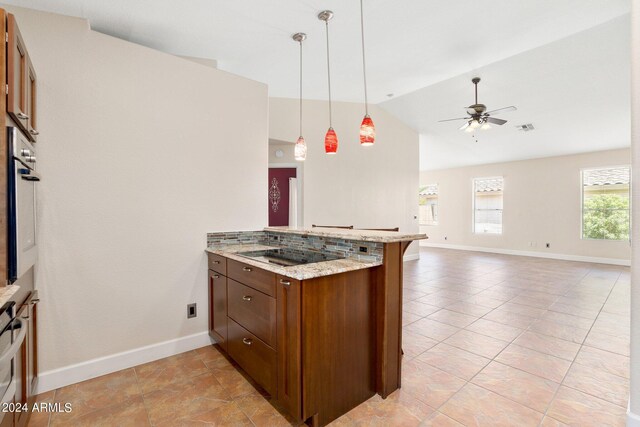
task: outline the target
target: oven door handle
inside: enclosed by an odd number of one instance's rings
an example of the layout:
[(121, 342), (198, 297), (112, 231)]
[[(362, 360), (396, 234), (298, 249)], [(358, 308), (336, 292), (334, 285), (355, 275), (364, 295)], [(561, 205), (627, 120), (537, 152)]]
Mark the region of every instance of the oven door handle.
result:
[(20, 168), (17, 172), (21, 175), (21, 179), (29, 181), (37, 182), (41, 181), (41, 176), (36, 172), (30, 169), (26, 168)]
[(17, 337), (15, 342), (0, 356), (0, 366), (10, 361), (16, 354), (21, 347), (25, 337), (27, 331), (26, 327), (27, 323), (24, 319), (19, 318), (14, 321), (14, 329), (19, 324), (20, 331)]

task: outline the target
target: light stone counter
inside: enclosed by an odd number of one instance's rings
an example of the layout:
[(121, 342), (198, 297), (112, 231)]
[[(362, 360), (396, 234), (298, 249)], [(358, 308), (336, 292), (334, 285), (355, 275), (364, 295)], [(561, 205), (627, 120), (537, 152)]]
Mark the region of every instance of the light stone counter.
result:
[(350, 229), (330, 228), (317, 227), (315, 228), (301, 228), (279, 227), (267, 227), (263, 229), (268, 232), (272, 232), (312, 236), (336, 238), (340, 239), (372, 242), (389, 243), (427, 239), (427, 234), (410, 234), (388, 231), (377, 231)]
[(243, 252), (272, 249), (277, 249), (279, 246), (268, 246), (260, 244), (220, 244), (208, 247), (206, 251), (212, 253), (288, 277), (299, 280), (304, 280), (331, 275), (378, 266), (382, 265), (382, 261), (364, 261), (346, 258), (336, 260), (326, 261), (294, 266), (282, 266), (266, 263), (242, 256), (236, 254), (239, 252)]
[(15, 285), (11, 285), (0, 288), (0, 306), (4, 305), (5, 303), (9, 301), (14, 294), (19, 290), (19, 286)]

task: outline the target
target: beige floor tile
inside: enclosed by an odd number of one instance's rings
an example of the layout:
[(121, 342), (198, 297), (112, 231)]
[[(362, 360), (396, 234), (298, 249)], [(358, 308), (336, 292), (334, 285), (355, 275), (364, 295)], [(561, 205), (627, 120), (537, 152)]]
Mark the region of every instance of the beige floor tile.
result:
[(535, 318), (528, 316), (506, 311), (500, 311), (501, 307), (489, 313), (483, 317), (483, 319), (492, 321), (514, 327), (521, 329), (527, 329), (535, 320)]
[(131, 427), (142, 427), (151, 425), (141, 396), (137, 396), (129, 400), (85, 414), (79, 417), (73, 416), (73, 413), (56, 413), (52, 418), (51, 426), (56, 426), (99, 427), (110, 427), (114, 426)]
[(377, 396), (362, 404), (352, 410), (347, 414), (352, 426), (418, 426), (423, 419), (428, 417), (436, 411), (423, 402), (400, 389), (391, 394), (387, 399), (382, 399)]
[(543, 418), (543, 414), (500, 396), (488, 390), (469, 383), (439, 409), (442, 413), (467, 426), (517, 427), (537, 426)]
[[(65, 422), (71, 422), (88, 413), (127, 402), (141, 395), (141, 391), (138, 385), (135, 373), (133, 369), (128, 369), (110, 374), (58, 389), (55, 394), (55, 402), (63, 403), (71, 403), (73, 408), (73, 412), (64, 415)], [(52, 424), (57, 425), (61, 418), (60, 414), (56, 413), (52, 415)]]
[(549, 311), (540, 317), (540, 320), (551, 321), (567, 325), (584, 329), (590, 329), (594, 322), (593, 318), (590, 319), (559, 312), (555, 311)]
[(532, 323), (529, 330), (537, 333), (554, 337), (580, 344), (583, 342), (589, 331), (588, 330), (567, 325), (552, 321), (545, 321), (539, 320)]
[(627, 407), (629, 394), (629, 381), (625, 378), (603, 371), (594, 369), (574, 362), (562, 384), (564, 385), (573, 388), (623, 407)]
[(402, 349), (404, 353), (405, 358), (410, 359), (415, 357), (439, 343), (437, 341), (419, 334), (414, 333), (409, 331), (404, 331), (402, 338)]
[(474, 354), (462, 349), (448, 345), (444, 343), (440, 343), (429, 350), (416, 357), (415, 361), (425, 363), (466, 380), (470, 379), (489, 363), (490, 359)]
[(458, 301), (458, 298), (446, 297), (439, 295), (434, 293), (418, 299), (416, 301), (434, 306), (442, 308)]
[(494, 361), (492, 362), (477, 375), (472, 380), (473, 383), (492, 391), (502, 396), (515, 401), (540, 412), (544, 413), (553, 398), (555, 393), (559, 386), (558, 383), (542, 378)]
[(412, 301), (403, 304), (403, 311), (407, 312), (424, 317), (436, 312), (440, 310), (440, 308), (435, 306), (430, 305), (416, 301)]
[(294, 425), (296, 424), (294, 420), (285, 414), (278, 411), (265, 397), (257, 395), (246, 395), (235, 400), (241, 410), (250, 420), (256, 427), (264, 426), (267, 427), (284, 427)]
[(488, 307), (476, 304), (471, 303), (466, 301), (460, 301), (453, 304), (446, 306), (445, 309), (468, 315), (476, 317), (476, 318), (481, 317), (493, 310), (493, 309)]
[(156, 425), (159, 427), (187, 427), (196, 426), (201, 427), (208, 426), (250, 427), (255, 426), (244, 413), (240, 409), (237, 402), (229, 402), (204, 411), (197, 414), (188, 415), (184, 417), (173, 420), (172, 419)]
[(591, 331), (584, 342), (585, 345), (601, 349), (607, 351), (626, 356), (630, 356), (629, 337), (616, 337), (609, 335), (592, 331)]
[(423, 316), (404, 311), (403, 310), (402, 319), (402, 325), (405, 326), (410, 324), (416, 321), (421, 319)]
[(411, 361), (403, 364), (402, 379), (402, 390), (419, 400), (433, 408), (437, 408), (445, 402), (462, 387), (466, 382), (458, 377), (424, 363)]
[(523, 329), (516, 328), (511, 326), (481, 318), (472, 324), (466, 327), (465, 329), (505, 341), (512, 341), (523, 332)]
[(566, 424), (571, 426), (582, 427), (625, 426), (626, 422), (626, 409), (616, 405), (570, 388), (562, 386), (559, 390), (547, 413), (547, 415)]
[(196, 351), (191, 351), (167, 358), (134, 367), (135, 371), (142, 392), (146, 393), (164, 388), (169, 386), (176, 382), (180, 382), (187, 378), (200, 375), (208, 371), (207, 367)]
[(563, 423), (548, 416), (545, 416), (540, 426), (541, 427), (565, 427), (569, 425)]
[(576, 358), (575, 363), (581, 364), (590, 368), (600, 370), (623, 377), (628, 379), (630, 374), (630, 359), (629, 357), (591, 347), (584, 345), (586, 346), (582, 346)]
[(467, 330), (461, 330), (444, 341), (444, 343), (460, 348), (487, 358), (492, 359), (509, 344), (508, 342)]
[(560, 383), (568, 370), (571, 362), (526, 348), (511, 344), (497, 356), (495, 360), (526, 372)]
[(514, 344), (564, 359), (572, 362), (580, 349), (580, 345), (570, 341), (562, 340), (562, 339), (530, 331), (526, 331), (516, 339), (513, 342)]
[(477, 317), (471, 316), (453, 311), (447, 309), (443, 309), (430, 315), (426, 318), (434, 320), (460, 328), (462, 328), (469, 325), (478, 319)]
[(464, 427), (464, 426), (451, 418), (445, 415), (440, 412), (436, 412), (431, 415), (425, 419), (423, 421), (420, 425), (422, 427)]
[(487, 296), (483, 296), (478, 294), (467, 298), (462, 301), (477, 305), (478, 305), (492, 309), (495, 309), (506, 302), (503, 300), (491, 298)]
[(449, 325), (427, 318), (423, 318), (404, 327), (404, 330), (422, 335), (441, 342), (461, 329), (450, 325)]

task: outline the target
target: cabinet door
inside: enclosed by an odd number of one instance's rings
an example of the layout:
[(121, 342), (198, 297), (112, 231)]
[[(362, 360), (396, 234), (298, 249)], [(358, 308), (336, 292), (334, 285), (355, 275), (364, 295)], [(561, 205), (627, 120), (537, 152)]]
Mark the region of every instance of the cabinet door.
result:
[(211, 335), (226, 352), (227, 349), (227, 278), (212, 270), (209, 270), (209, 330)]
[(27, 337), (29, 349), (29, 355), (27, 371), (27, 375), (29, 391), (29, 397), (35, 396), (35, 391), (38, 378), (38, 346), (37, 341), (38, 337), (37, 332), (38, 332), (37, 321), (37, 304), (39, 301), (37, 294), (35, 290), (29, 300), (29, 321), (28, 319), (29, 327)]
[(277, 369), (278, 375), (277, 400), (293, 416), (300, 420), (302, 415), (301, 400), (301, 341), (300, 322), (301, 308), (300, 293), (301, 281), (287, 278), (283, 276), (277, 276)]
[(27, 81), (26, 92), (27, 114), (28, 117), (27, 122), (27, 133), (31, 141), (35, 142), (39, 133), (37, 130), (37, 87), (36, 89), (37, 79), (34, 67), (29, 57), (27, 57)]
[(8, 86), (7, 101), (7, 112), (11, 115), (18, 125), (26, 131), (28, 118), (27, 109), (27, 80), (28, 76), (27, 69), (28, 65), (27, 50), (17, 25), (14, 14), (7, 14), (7, 32), (8, 36), (7, 53), (7, 82)]

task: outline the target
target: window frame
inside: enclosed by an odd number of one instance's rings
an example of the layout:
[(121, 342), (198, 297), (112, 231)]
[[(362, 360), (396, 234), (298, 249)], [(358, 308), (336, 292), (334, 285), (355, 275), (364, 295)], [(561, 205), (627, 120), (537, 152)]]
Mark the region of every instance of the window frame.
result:
[(433, 183), (431, 184), (426, 184), (425, 187), (434, 186), (437, 188), (436, 199), (436, 215), (438, 219), (431, 224), (427, 224), (423, 223), (420, 222), (420, 214), (419, 217), (419, 224), (417, 224), (421, 227), (434, 227), (439, 225), (439, 216), (440, 218), (439, 211), (439, 183)]
[[(504, 175), (495, 175), (497, 176), (473, 177), (471, 179), (472, 195), (472, 225), (472, 234), (477, 235), (488, 236), (492, 236), (496, 237), (503, 236), (505, 232), (504, 227), (504, 202), (505, 188), (506, 188)], [(490, 180), (492, 179), (502, 179), (502, 198), (501, 221), (501, 229), (500, 233), (477, 232), (476, 227), (476, 180)]]
[[(594, 167), (584, 167), (579, 169), (580, 179), (580, 185), (579, 189), (580, 193), (580, 240), (595, 241), (625, 242), (626, 241), (631, 242), (632, 224), (632, 169), (630, 164), (621, 164), (617, 165)], [(628, 190), (629, 196), (629, 205), (628, 209), (629, 215), (629, 235), (627, 239), (612, 239), (596, 238), (584, 237), (584, 198), (585, 194), (584, 189), (584, 172), (589, 171), (607, 169), (615, 169), (617, 168), (627, 168), (629, 171), (629, 186)]]

